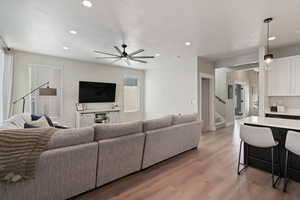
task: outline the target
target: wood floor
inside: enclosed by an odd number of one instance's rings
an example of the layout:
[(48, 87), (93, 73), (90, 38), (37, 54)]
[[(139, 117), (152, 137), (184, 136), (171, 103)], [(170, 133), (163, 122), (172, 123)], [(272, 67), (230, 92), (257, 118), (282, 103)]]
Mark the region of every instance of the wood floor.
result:
[(195, 150), (190, 151), (156, 165), (143, 171), (121, 179), (105, 186), (72, 199), (81, 200), (106, 200), (110, 199), (117, 200), (211, 200), (300, 200), (300, 184), (293, 182), (289, 185), (287, 194), (282, 192), (282, 180), (277, 190), (271, 187), (271, 175), (255, 169), (250, 168), (240, 176), (236, 176), (236, 169), (239, 141), (237, 128), (230, 127), (221, 129), (217, 131), (203, 134), (201, 139), (199, 151)]

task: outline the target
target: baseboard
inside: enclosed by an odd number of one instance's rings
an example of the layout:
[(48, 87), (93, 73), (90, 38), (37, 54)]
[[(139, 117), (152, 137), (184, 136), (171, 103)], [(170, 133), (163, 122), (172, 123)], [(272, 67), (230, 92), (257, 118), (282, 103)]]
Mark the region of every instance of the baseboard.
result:
[(226, 123), (225, 127), (226, 125), (226, 127), (233, 126), (234, 125), (234, 121)]
[(208, 129), (208, 131), (216, 131), (216, 127), (214, 126), (209, 126)]

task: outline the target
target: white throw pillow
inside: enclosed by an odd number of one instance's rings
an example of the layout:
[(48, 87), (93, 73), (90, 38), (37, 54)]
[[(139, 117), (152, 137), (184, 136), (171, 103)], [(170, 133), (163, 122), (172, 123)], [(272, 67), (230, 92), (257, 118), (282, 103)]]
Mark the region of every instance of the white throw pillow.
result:
[(50, 126), (48, 122), (44, 116), (39, 119), (35, 121), (27, 122), (27, 124), (34, 126), (38, 128), (49, 128)]
[(4, 122), (9, 123), (13, 124), (18, 128), (24, 128), (24, 125), (26, 122), (22, 114), (18, 114), (13, 116)]

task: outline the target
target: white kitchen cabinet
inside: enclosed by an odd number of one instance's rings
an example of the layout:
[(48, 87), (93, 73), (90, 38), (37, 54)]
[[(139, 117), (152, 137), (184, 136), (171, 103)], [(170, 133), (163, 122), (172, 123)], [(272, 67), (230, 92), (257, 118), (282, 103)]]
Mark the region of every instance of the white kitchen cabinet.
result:
[(269, 64), (268, 80), (268, 95), (271, 96), (290, 96), (291, 92), (291, 78), (292, 60), (289, 58), (286, 58), (282, 59), (274, 59), (272, 63)]
[(295, 57), (290, 61), (292, 62), (291, 67), (291, 81), (290, 79), (291, 85), (291, 96), (300, 96), (300, 57)]

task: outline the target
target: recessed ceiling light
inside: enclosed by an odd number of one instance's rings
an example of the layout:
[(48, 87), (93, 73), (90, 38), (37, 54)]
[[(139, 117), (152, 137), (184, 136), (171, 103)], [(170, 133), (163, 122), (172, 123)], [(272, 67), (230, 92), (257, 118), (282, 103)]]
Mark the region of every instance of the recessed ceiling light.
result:
[(159, 57), (160, 55), (161, 54), (157, 53), (156, 52), (155, 57)]
[(91, 5), (93, 5), (91, 1), (85, 0), (83, 2), (82, 0), (82, 4), (86, 7), (90, 7), (89, 8), (93, 6)]
[(270, 41), (277, 39), (276, 38), (276, 36), (271, 36), (267, 39)]
[(65, 50), (69, 50), (69, 47), (65, 46), (62, 48)]
[(70, 30), (69, 33), (75, 35), (77, 34), (77, 31), (73, 30)]
[(190, 46), (191, 44), (191, 42), (185, 42), (186, 47), (187, 46)]

